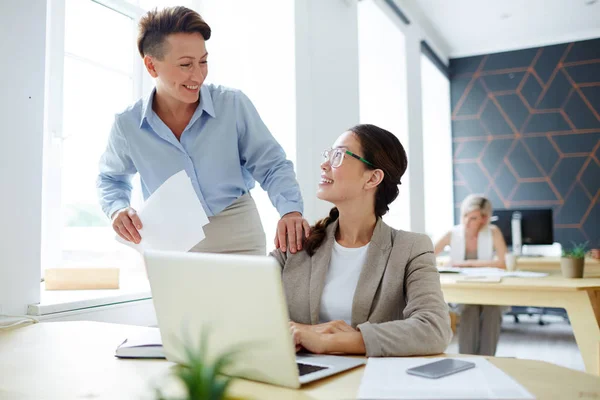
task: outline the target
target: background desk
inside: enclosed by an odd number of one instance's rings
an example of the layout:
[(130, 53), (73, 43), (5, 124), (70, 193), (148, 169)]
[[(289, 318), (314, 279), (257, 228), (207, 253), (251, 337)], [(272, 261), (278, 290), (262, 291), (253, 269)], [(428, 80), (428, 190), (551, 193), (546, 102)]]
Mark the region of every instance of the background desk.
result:
[(584, 279), (566, 279), (557, 271), (545, 271), (550, 273), (548, 277), (538, 278), (520, 278), (506, 277), (499, 283), (456, 282), (457, 278), (456, 274), (441, 274), (441, 283), (445, 301), (453, 303), (515, 306), (555, 307), (563, 308), (567, 311), (573, 330), (576, 341), (579, 348), (587, 371), (600, 376), (599, 355), (600, 333), (600, 273), (592, 272), (586, 272)]
[[(517, 261), (517, 268), (522, 270), (539, 271), (560, 271), (560, 257), (519, 257)], [(590, 258), (586, 258), (585, 263), (585, 270), (589, 272), (600, 274), (600, 260)]]
[[(152, 389), (167, 375), (172, 364), (163, 360), (119, 360), (113, 356), (115, 348), (125, 337), (151, 328), (93, 322), (49, 322), (18, 328), (8, 332), (0, 332), (0, 399), (13, 400), (72, 399), (76, 398), (95, 399), (152, 399)], [(600, 398), (600, 377), (538, 361), (490, 357), (489, 360), (519, 382), (539, 399), (551, 399)], [(361, 367), (308, 385), (298, 391), (239, 379), (233, 383), (231, 394), (246, 398), (294, 400), (355, 398), (365, 368)]]
[[(560, 257), (518, 257), (516, 265), (517, 269), (533, 271), (560, 271)], [(585, 261), (585, 270), (594, 273), (600, 274), (600, 260), (587, 257)], [(437, 257), (437, 265), (442, 266), (448, 263), (451, 258), (447, 255), (442, 255)]]

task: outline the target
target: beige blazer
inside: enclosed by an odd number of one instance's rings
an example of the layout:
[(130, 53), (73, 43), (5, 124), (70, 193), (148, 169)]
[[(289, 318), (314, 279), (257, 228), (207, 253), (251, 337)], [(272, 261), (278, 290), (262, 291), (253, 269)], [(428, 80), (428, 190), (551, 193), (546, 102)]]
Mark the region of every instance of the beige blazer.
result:
[[(436, 354), (444, 352), (452, 336), (448, 307), (443, 298), (431, 240), (425, 235), (395, 230), (379, 219), (376, 225), (368, 250), (366, 263), (361, 272), (354, 296), (352, 307), (352, 326), (361, 330), (366, 349), (366, 355), (370, 357), (385, 356), (406, 356)], [(282, 279), (291, 320), (303, 324), (318, 324), (321, 298), (338, 225), (336, 221), (327, 227), (326, 236), (322, 244), (311, 258), (305, 250), (292, 255), (275, 249), (271, 254), (282, 265)]]

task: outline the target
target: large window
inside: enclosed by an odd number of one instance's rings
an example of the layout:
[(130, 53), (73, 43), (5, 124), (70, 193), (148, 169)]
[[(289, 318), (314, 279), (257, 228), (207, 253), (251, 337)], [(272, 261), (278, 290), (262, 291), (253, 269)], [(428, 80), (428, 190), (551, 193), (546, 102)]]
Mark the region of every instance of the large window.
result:
[[(406, 101), (406, 74), (405, 39), (404, 35), (391, 19), (373, 0), (365, 0), (358, 3), (359, 53), (359, 82), (360, 104), (360, 122), (374, 124), (391, 132), (397, 136), (409, 155)], [(396, 229), (410, 230), (409, 185), (407, 172), (402, 179), (399, 196), (390, 206), (390, 210), (384, 217), (385, 222)]]
[[(213, 35), (207, 45), (210, 55), (209, 77), (207, 81), (242, 89), (254, 103), (263, 119), (293, 162), (295, 156), (294, 4), (293, 0), (279, 1), (260, 0), (250, 3), (231, 0), (207, 0), (200, 2), (176, 0), (56, 0), (51, 3), (48, 62), (49, 67), (48, 136), (45, 146), (43, 241), (42, 268), (61, 266), (141, 267), (141, 259), (135, 251), (117, 242), (109, 220), (101, 211), (95, 186), (100, 156), (105, 148), (114, 115), (150, 91), (153, 85), (142, 65), (136, 46), (137, 22), (142, 13), (155, 7), (201, 4), (200, 11), (212, 28)], [(257, 187), (252, 193), (257, 203), (267, 237), (267, 247), (271, 248), (279, 216), (265, 192)], [(132, 206), (138, 210), (143, 203), (137, 175), (133, 183)], [(276, 14), (276, 19), (266, 17)], [(269, 23), (257, 23), (262, 19)]]
[(425, 223), (426, 233), (436, 241), (452, 227), (454, 220), (452, 173), (452, 144), (450, 114), (450, 84), (448, 79), (433, 63), (428, 57), (422, 54), (421, 59), (423, 135), (424, 149), (423, 155), (424, 159)]
[[(284, 149), (288, 158), (295, 163), (296, 145), (296, 129), (294, 17), (294, 0), (258, 0), (250, 1), (228, 0), (201, 0), (199, 12), (211, 27), (212, 35), (207, 44), (207, 50), (210, 54), (207, 82), (241, 89), (252, 101), (269, 130)], [(267, 239), (267, 250), (272, 249), (279, 214), (270, 202), (266, 192), (257, 185), (251, 192), (257, 204)]]
[[(169, 4), (169, 2), (144, 0), (133, 1), (117, 0), (52, 0), (50, 12), (48, 50), (49, 85), (47, 114), (48, 134), (45, 144), (45, 152), (42, 268), (58, 266), (83, 266), (134, 267), (140, 265), (141, 259), (136, 252), (116, 242), (110, 222), (100, 209), (96, 189), (99, 159), (106, 146), (109, 132), (116, 113), (120, 112), (150, 90), (136, 46), (137, 20), (149, 8)], [(138, 176), (135, 178), (132, 205), (139, 208), (141, 201)]]

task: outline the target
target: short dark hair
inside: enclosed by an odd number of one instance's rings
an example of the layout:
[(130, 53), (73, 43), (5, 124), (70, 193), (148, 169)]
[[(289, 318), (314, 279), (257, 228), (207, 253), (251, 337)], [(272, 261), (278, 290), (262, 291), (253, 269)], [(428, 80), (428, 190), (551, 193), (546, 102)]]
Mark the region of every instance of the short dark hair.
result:
[(182, 6), (176, 6), (174, 7), (168, 7), (160, 10), (156, 9), (150, 11), (143, 16), (140, 20), (137, 42), (138, 50), (141, 56), (150, 55), (160, 59), (164, 58), (164, 42), (168, 35), (176, 33), (200, 33), (205, 40), (209, 40), (211, 33), (211, 28), (196, 11)]

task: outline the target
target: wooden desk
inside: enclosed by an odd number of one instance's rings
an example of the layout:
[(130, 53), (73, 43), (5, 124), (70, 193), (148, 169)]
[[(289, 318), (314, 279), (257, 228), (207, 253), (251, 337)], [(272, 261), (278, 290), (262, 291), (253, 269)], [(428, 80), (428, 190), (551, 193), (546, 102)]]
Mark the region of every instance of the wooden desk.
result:
[[(151, 328), (93, 322), (49, 322), (24, 327), (0, 333), (0, 398), (25, 400), (86, 398), (93, 399), (153, 399), (153, 388), (162, 382), (172, 364), (163, 360), (119, 360), (113, 356), (116, 346), (128, 335), (139, 333)], [(489, 357), (490, 361), (515, 379), (539, 399), (549, 399), (600, 398), (600, 377), (543, 362), (537, 361)], [(361, 367), (308, 385), (297, 391), (244, 380), (236, 380), (231, 388), (231, 394), (245, 398), (295, 400), (355, 398), (365, 368)]]
[[(519, 270), (542, 271), (560, 271), (560, 257), (518, 257), (516, 266)], [(600, 273), (600, 260), (589, 258), (585, 258), (585, 272)]]
[[(523, 256), (518, 257), (516, 266), (518, 270), (533, 271), (560, 271), (560, 257), (530, 257)], [(600, 273), (600, 260), (587, 257), (585, 261), (585, 272)], [(439, 266), (443, 266), (449, 262), (450, 257), (446, 255), (436, 257), (438, 267)]]
[(556, 271), (546, 271), (551, 275), (541, 278), (518, 278), (506, 277), (499, 283), (455, 282), (458, 277), (454, 274), (441, 274), (441, 283), (445, 301), (453, 303), (518, 306), (557, 307), (566, 309), (573, 329), (574, 335), (582, 356), (587, 371), (596, 375), (600, 375), (600, 367), (598, 363), (598, 343), (600, 343), (600, 274), (593, 272), (586, 272), (584, 279), (565, 279)]

